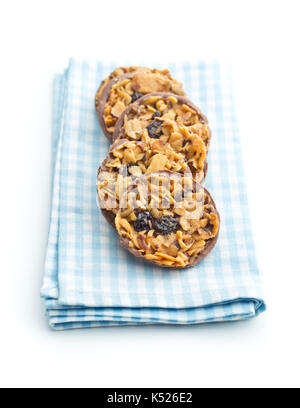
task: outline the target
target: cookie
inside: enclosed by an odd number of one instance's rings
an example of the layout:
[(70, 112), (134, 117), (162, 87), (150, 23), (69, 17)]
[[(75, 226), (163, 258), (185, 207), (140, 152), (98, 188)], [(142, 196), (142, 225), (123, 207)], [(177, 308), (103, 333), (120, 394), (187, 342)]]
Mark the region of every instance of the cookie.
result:
[[(114, 219), (119, 207), (119, 202), (120, 198), (129, 185), (132, 185), (138, 178), (151, 173), (165, 170), (180, 173), (189, 174), (190, 170), (184, 155), (175, 151), (169, 143), (165, 144), (159, 139), (149, 139), (146, 141), (132, 141), (125, 139), (116, 141), (112, 146), (109, 153), (98, 170), (98, 192), (99, 204), (104, 216), (111, 225), (114, 225)], [(201, 177), (202, 182), (206, 175), (207, 167), (206, 165)]]
[(154, 93), (145, 96), (129, 106), (120, 117), (116, 125), (113, 140), (121, 139), (136, 140), (141, 140), (158, 139), (171, 145), (176, 152), (184, 154), (191, 170), (193, 174), (203, 172), (206, 165), (206, 159), (211, 137), (211, 133), (209, 128), (207, 119), (199, 109), (190, 101), (185, 97), (163, 93)]
[(110, 142), (112, 138), (118, 118), (119, 118), (124, 110), (132, 103), (147, 94), (155, 92), (171, 92), (178, 95), (184, 95), (182, 84), (172, 78), (168, 70), (161, 71), (156, 69), (152, 69), (135, 67), (129, 68), (120, 68), (115, 71), (101, 85), (96, 96), (95, 103), (99, 121), (103, 131)]
[(110, 75), (101, 82), (100, 86), (97, 91), (95, 99), (95, 101), (96, 109), (99, 104), (99, 103), (103, 90), (109, 81), (116, 78), (121, 76), (139, 71), (151, 73), (151, 69), (143, 67), (133, 66), (129, 67), (119, 67), (114, 70)]
[(157, 172), (139, 178), (134, 185), (129, 187), (120, 202), (120, 207), (115, 218), (115, 223), (119, 236), (121, 245), (135, 256), (158, 266), (179, 269), (187, 268), (196, 265), (208, 255), (214, 247), (218, 238), (220, 226), (220, 217), (212, 198), (207, 190), (189, 176), (168, 172)]

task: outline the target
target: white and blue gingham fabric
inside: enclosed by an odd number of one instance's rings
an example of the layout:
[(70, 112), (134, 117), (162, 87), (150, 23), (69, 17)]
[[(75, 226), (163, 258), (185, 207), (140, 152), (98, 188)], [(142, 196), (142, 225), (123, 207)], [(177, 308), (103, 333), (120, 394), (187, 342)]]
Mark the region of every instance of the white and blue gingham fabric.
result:
[(101, 80), (107, 76), (118, 64), (88, 63), (84, 61), (71, 60), (68, 68), (62, 75), (56, 75), (54, 83), (53, 162), (53, 187), (51, 217), (42, 293), (45, 303), (50, 326), (56, 330), (105, 326), (160, 324), (193, 324), (240, 320), (254, 317), (265, 309), (250, 222), (240, 143), (231, 90), (229, 70), (217, 63), (169, 64), (172, 75), (182, 82), (189, 97), (208, 117), (213, 134), (209, 156), (209, 169), (206, 186), (213, 196), (221, 215), (221, 232), (217, 246), (207, 258), (194, 268), (178, 271), (162, 269), (139, 261), (120, 247), (116, 233), (99, 212), (96, 197), (96, 179), (98, 167), (108, 152), (109, 144), (100, 129), (94, 106), (94, 97)]

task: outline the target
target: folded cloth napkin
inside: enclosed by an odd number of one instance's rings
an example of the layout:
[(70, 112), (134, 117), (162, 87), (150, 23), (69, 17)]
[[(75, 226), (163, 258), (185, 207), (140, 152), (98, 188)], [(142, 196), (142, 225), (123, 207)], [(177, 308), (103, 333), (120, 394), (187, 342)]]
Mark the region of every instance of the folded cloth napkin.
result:
[(206, 185), (216, 202), (221, 215), (222, 222), (220, 236), (217, 246), (207, 258), (194, 268), (176, 271), (161, 268), (143, 263), (121, 248), (116, 233), (104, 219), (97, 206), (96, 193), (96, 177), (98, 168), (108, 151), (109, 145), (99, 126), (94, 105), (94, 97), (101, 80), (107, 76), (116, 65), (92, 64), (82, 61), (71, 60), (68, 69), (61, 75), (56, 75), (54, 84), (53, 163), (53, 186), (51, 218), (42, 291), (50, 326), (56, 330), (105, 326), (160, 324), (193, 324), (241, 320), (254, 317), (265, 310), (251, 229), (241, 151), (231, 90), (229, 70), (217, 63), (175, 64), (169, 66), (174, 77), (182, 81), (188, 95), (208, 116), (213, 134), (209, 159), (209, 170)]

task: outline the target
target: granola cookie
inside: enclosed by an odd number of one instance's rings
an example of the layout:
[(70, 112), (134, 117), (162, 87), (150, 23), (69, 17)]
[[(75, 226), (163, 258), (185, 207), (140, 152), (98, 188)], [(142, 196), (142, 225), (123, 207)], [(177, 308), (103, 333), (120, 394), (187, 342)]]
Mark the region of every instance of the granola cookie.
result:
[[(146, 141), (131, 141), (127, 139), (122, 139), (115, 142), (112, 146), (108, 155), (100, 167), (98, 173), (98, 192), (99, 204), (104, 216), (114, 226), (114, 220), (119, 208), (119, 202), (125, 190), (131, 185), (136, 182), (136, 179), (144, 175), (160, 171), (169, 171), (188, 174), (190, 170), (184, 155), (175, 151), (169, 143), (164, 143), (159, 139), (150, 139)], [(207, 167), (201, 176), (201, 181), (205, 179)]]
[(102, 81), (96, 95), (95, 101), (96, 105), (96, 107), (98, 103), (101, 96), (101, 94), (106, 84), (111, 80), (129, 73), (137, 72), (138, 71), (151, 72), (151, 69), (144, 67), (133, 66), (129, 67), (119, 67), (114, 70), (109, 76)]
[(206, 164), (206, 158), (209, 147), (211, 135), (207, 119), (197, 107), (185, 97), (174, 95), (167, 93), (154, 93), (145, 96), (129, 106), (121, 115), (115, 127), (115, 131), (113, 137), (114, 141), (118, 139), (139, 140), (159, 139), (165, 143), (170, 143), (174, 150), (185, 155), (190, 168), (193, 174), (198, 173), (202, 173)]
[(150, 174), (138, 179), (135, 185), (130, 186), (120, 202), (120, 208), (115, 218), (115, 223), (120, 239), (121, 245), (135, 256), (162, 267), (181, 269), (194, 266), (209, 254), (217, 242), (220, 226), (220, 217), (213, 200), (208, 191), (189, 176), (168, 172), (159, 172)]
[(101, 85), (96, 95), (95, 103), (100, 124), (107, 138), (111, 141), (117, 121), (124, 110), (132, 103), (147, 94), (155, 92), (171, 92), (178, 95), (184, 95), (182, 84), (172, 78), (168, 70), (162, 70), (137, 67), (132, 67), (128, 68), (120, 68), (113, 72)]

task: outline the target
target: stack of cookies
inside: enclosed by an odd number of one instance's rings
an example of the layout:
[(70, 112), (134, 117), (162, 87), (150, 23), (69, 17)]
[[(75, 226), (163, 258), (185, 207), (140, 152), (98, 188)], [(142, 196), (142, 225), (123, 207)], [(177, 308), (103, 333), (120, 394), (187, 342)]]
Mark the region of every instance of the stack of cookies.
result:
[(100, 124), (111, 145), (110, 151), (98, 170), (98, 195), (100, 207), (105, 218), (118, 232), (121, 245), (135, 256), (160, 267), (177, 268), (185, 268), (196, 265), (211, 251), (217, 242), (220, 225), (220, 217), (210, 193), (203, 186), (208, 169), (207, 160), (211, 136), (207, 119), (203, 114), (186, 96), (181, 83), (174, 79), (167, 70), (161, 70), (138, 67), (122, 68), (115, 70), (108, 78), (103, 81), (96, 95), (96, 108)]

